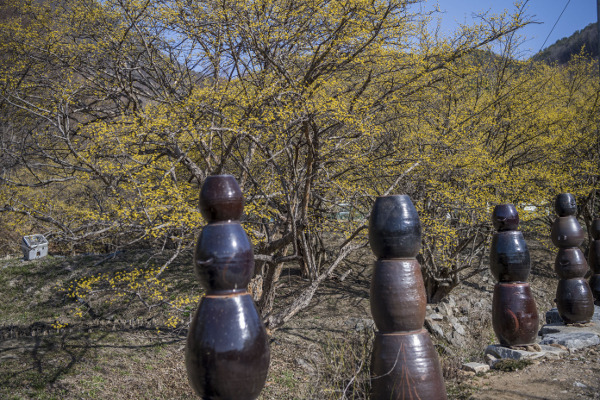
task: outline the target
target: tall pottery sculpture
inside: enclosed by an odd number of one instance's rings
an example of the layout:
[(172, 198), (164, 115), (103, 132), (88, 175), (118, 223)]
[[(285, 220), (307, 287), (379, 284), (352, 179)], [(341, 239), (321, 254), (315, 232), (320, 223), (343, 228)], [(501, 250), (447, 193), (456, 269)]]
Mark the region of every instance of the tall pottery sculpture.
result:
[(204, 400), (256, 400), (264, 385), (269, 365), (270, 353), (266, 331), (251, 296), (246, 290), (253, 273), (254, 259), (252, 246), (239, 221), (243, 211), (243, 196), (235, 178), (228, 174), (207, 177), (200, 194), (200, 210), (207, 223), (199, 237), (194, 257), (195, 272), (207, 293), (202, 299), (190, 325), (186, 348), (186, 366), (190, 384), (198, 395)]
[(493, 275), (498, 282), (494, 288), (492, 308), (492, 321), (494, 330), (498, 339), (503, 346), (509, 346), (533, 344), (537, 336), (539, 321), (537, 309), (529, 284), (526, 282), (530, 272), (530, 256), (528, 248), (522, 233), (517, 230), (519, 222), (519, 217), (514, 204), (500, 204), (495, 207), (492, 214), (492, 222), (497, 231), (493, 236), (490, 254), (490, 268)]
[(369, 221), (369, 240), (372, 251), (378, 258), (375, 263), (370, 292), (370, 303), (373, 318), (377, 328), (371, 362), (372, 384), (371, 398), (375, 400), (406, 399), (426, 399), (431, 400), (446, 399), (446, 391), (437, 354), (428, 332), (423, 327), (426, 311), (426, 297), (420, 266), (416, 258), (421, 246), (421, 226), (417, 212), (409, 197), (405, 195), (377, 197)]
[(590, 243), (588, 257), (588, 262), (593, 274), (591, 277), (589, 282), (596, 305), (600, 305), (600, 217), (593, 220), (591, 227), (592, 240)]
[(559, 314), (565, 323), (585, 323), (590, 321), (594, 312), (593, 296), (590, 287), (584, 278), (589, 269), (582, 251), (578, 247), (584, 242), (584, 233), (575, 216), (577, 208), (574, 196), (569, 193), (562, 193), (557, 196), (555, 203), (555, 210), (558, 216), (552, 224), (551, 237), (553, 244), (559, 248), (555, 262), (555, 270), (559, 277), (559, 281), (556, 294), (556, 301)]

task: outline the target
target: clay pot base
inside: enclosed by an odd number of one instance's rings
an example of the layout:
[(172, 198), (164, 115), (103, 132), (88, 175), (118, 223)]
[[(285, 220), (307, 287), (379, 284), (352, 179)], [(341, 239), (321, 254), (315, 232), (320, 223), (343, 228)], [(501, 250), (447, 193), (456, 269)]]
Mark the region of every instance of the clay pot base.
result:
[(376, 400), (403, 399), (413, 399), (446, 400), (447, 398), (439, 360), (434, 346), (428, 333), (424, 328), (416, 332), (387, 334), (377, 333), (375, 337), (371, 369), (372, 373), (372, 384), (371, 399)]
[(207, 296), (203, 298), (191, 323), (187, 341), (186, 364), (190, 384), (201, 398), (252, 400), (257, 398), (266, 380), (269, 364), (270, 355), (267, 336), (261, 319), (249, 294), (242, 295), (218, 296)]

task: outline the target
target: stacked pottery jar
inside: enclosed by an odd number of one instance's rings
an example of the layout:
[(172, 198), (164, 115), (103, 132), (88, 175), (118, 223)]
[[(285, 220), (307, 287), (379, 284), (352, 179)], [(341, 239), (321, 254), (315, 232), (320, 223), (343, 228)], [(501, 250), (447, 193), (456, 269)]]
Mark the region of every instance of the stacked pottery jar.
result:
[(266, 331), (251, 296), (246, 289), (253, 273), (254, 259), (252, 246), (239, 221), (243, 211), (243, 196), (235, 178), (229, 175), (220, 175), (207, 177), (200, 194), (200, 210), (207, 223), (199, 237), (194, 257), (195, 272), (207, 293), (202, 299), (190, 325), (186, 348), (186, 367), (191, 386), (202, 399), (220, 399), (253, 400), (258, 397), (264, 385), (268, 371), (270, 355)]
[(590, 279), (589, 283), (592, 291), (593, 296), (597, 305), (600, 305), (600, 218), (598, 218), (593, 220), (591, 227), (591, 233), (592, 239), (590, 243), (588, 257), (588, 262), (593, 274)]
[(517, 230), (519, 222), (519, 217), (514, 204), (500, 204), (494, 208), (492, 216), (493, 225), (497, 231), (493, 236), (490, 254), (490, 268), (493, 275), (498, 282), (494, 288), (492, 311), (492, 319), (494, 331), (502, 346), (513, 346), (533, 344), (537, 335), (539, 320), (537, 309), (530, 287), (527, 281), (530, 271), (530, 257), (527, 245), (521, 232)]
[(551, 237), (553, 244), (559, 248), (555, 262), (555, 270), (560, 279), (557, 288), (556, 301), (559, 314), (565, 323), (588, 323), (592, 317), (594, 312), (593, 296), (588, 283), (584, 278), (589, 269), (582, 251), (578, 247), (584, 242), (584, 233), (575, 216), (577, 208), (574, 196), (569, 193), (562, 193), (557, 196), (555, 203), (555, 210), (558, 215), (552, 226)]
[(426, 311), (426, 299), (420, 266), (416, 258), (421, 246), (421, 226), (417, 212), (409, 197), (405, 195), (377, 197), (370, 217), (369, 230), (369, 240), (372, 251), (379, 258), (375, 262), (370, 292), (370, 302), (372, 315), (378, 331), (375, 337), (371, 366), (372, 380), (371, 398), (375, 400), (404, 399), (446, 399), (445, 387), (437, 354), (428, 332), (423, 327)]

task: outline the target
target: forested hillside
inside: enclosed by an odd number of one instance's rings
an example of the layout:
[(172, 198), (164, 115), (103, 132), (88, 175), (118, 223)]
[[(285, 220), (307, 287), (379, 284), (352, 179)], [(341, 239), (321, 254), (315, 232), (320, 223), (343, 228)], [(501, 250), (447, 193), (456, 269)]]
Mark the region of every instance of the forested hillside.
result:
[(597, 23), (591, 23), (583, 29), (577, 31), (570, 36), (559, 40), (534, 56), (534, 60), (552, 63), (564, 64), (571, 60), (573, 56), (578, 55), (582, 53), (589, 57), (597, 59), (599, 55), (598, 50), (598, 36)]

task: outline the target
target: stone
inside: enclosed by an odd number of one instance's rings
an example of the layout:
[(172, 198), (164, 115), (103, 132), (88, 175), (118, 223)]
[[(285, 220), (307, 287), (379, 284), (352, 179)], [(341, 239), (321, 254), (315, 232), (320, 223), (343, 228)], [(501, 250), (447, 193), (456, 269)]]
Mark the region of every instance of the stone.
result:
[(462, 324), (461, 325), (457, 318), (450, 318), (449, 321), (450, 322), (452, 326), (454, 331), (460, 335), (463, 336), (467, 333), (466, 332)]
[(427, 317), (425, 320), (425, 325), (426, 327), (429, 331), (431, 333), (435, 336), (441, 339), (446, 339), (446, 336), (441, 326), (432, 320), (431, 318)]
[(497, 358), (491, 354), (486, 354), (484, 358), (487, 364), (491, 367), (498, 361), (498, 358)]
[(467, 346), (467, 343), (465, 337), (459, 334), (455, 331), (454, 330), (451, 334), (447, 335), (447, 340), (456, 348), (463, 348)]
[(436, 321), (442, 321), (444, 317), (441, 314), (437, 313), (433, 313), (428, 316), (431, 320)]
[(372, 319), (351, 317), (346, 320), (345, 325), (349, 326), (353, 329), (358, 332), (366, 330), (374, 329), (374, 322)]
[(438, 312), (440, 312), (444, 314), (449, 317), (452, 317), (454, 313), (453, 312), (452, 306), (446, 303), (441, 303), (439, 307), (438, 308)]
[(568, 354), (568, 352), (553, 346), (542, 344), (540, 345), (541, 351), (534, 352), (530, 351), (513, 349), (496, 344), (487, 346), (485, 352), (486, 356), (488, 354), (498, 359), (515, 359), (513, 360), (527, 359), (531, 360), (538, 359), (556, 359), (560, 358), (564, 355)]
[(447, 300), (447, 304), (451, 307), (455, 307), (456, 305), (456, 303), (453, 296), (449, 295), (446, 299)]
[(547, 324), (562, 323), (562, 319), (559, 314), (557, 308), (550, 309), (552, 310), (547, 311), (545, 315), (546, 321)]
[(576, 381), (577, 382), (574, 382), (573, 386), (580, 388), (587, 388), (587, 385), (584, 384), (580, 382)]
[(464, 370), (473, 372), (478, 373), (484, 373), (490, 370), (490, 366), (486, 364), (479, 363), (473, 362), (469, 362), (471, 363), (466, 363), (461, 366)]
[(539, 333), (541, 337), (540, 344), (556, 346), (560, 346), (571, 351), (600, 344), (600, 307), (595, 305), (593, 317), (590, 323), (582, 324), (565, 325), (562, 321), (556, 308), (549, 310), (546, 314), (546, 318), (547, 324), (543, 326)]
[(519, 346), (521, 345), (514, 346), (510, 346), (511, 349), (516, 350), (521, 350), (529, 352), (537, 352), (542, 351), (541, 347), (539, 344), (535, 344), (527, 345)]
[(562, 345), (571, 350), (576, 350), (600, 344), (600, 336), (592, 332), (559, 332), (550, 334), (544, 335), (540, 343), (546, 345), (557, 344)]

